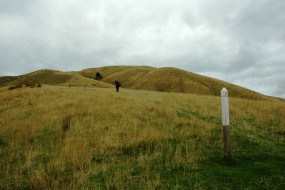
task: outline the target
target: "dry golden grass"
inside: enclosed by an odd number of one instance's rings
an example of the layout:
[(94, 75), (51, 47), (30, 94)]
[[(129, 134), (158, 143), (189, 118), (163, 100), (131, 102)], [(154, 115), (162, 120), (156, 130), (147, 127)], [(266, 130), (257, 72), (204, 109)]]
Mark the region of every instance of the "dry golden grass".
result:
[[(122, 189), (193, 188), (197, 189), (220, 188), (219, 184), (212, 183), (208, 184), (201, 165), (202, 161), (209, 160), (215, 155), (222, 156), (222, 141), (220, 97), (171, 93), (164, 93), (123, 89), (117, 94), (114, 89), (52, 86), (43, 85), (42, 88), (29, 89), (25, 88), (9, 91), (5, 88), (0, 88), (0, 161), (0, 189)], [(244, 139), (250, 139), (249, 142), (260, 143), (274, 151), (277, 145), (284, 144), (285, 124), (285, 103), (280, 101), (257, 101), (234, 98), (230, 98), (230, 105), (233, 155), (239, 155), (237, 159), (246, 154), (243, 149)], [(239, 182), (226, 181), (224, 188), (241, 188), (248, 185), (243, 180), (239, 186), (232, 186)], [(66, 115), (70, 115), (70, 126), (66, 131), (61, 128)], [(265, 175), (254, 179), (253, 183), (260, 182), (261, 187), (265, 184), (259, 180), (270, 179)], [(285, 178), (279, 174), (275, 177), (280, 180)], [(284, 183), (280, 182), (276, 185), (283, 187)], [(277, 187), (270, 183), (267, 187)]]
[(40, 70), (24, 75), (22, 75), (19, 79), (19, 80), (14, 81), (14, 83), (27, 84), (35, 84), (39, 83), (44, 84), (59, 84), (64, 83), (70, 80), (72, 76), (71, 75), (60, 71), (50, 70)]
[(108, 67), (104, 67), (89, 69), (84, 70), (79, 72), (79, 74), (86, 77), (95, 76), (97, 72), (100, 72), (103, 77), (102, 81), (108, 83), (113, 84), (114, 80), (119, 80), (125, 88), (157, 91), (170, 92), (189, 93), (193, 94), (210, 95), (219, 96), (221, 88), (225, 87), (232, 93), (231, 96), (256, 100), (267, 100), (272, 98), (265, 96), (261, 94), (226, 82), (211, 78), (189, 72), (175, 68), (168, 67), (162, 68), (157, 68), (142, 66), (112, 66)]
[[(146, 90), (168, 92), (173, 92), (194, 94), (203, 95), (210, 95), (219, 96), (221, 88), (226, 87), (231, 92), (230, 96), (255, 100), (272, 100), (273, 98), (261, 94), (226, 82), (211, 78), (199, 75), (179, 69), (167, 67), (165, 68), (158, 68), (143, 66), (109, 66), (107, 67), (103, 67), (87, 69), (77, 72), (63, 72), (51, 70), (41, 70), (20, 76), (18, 80), (17, 77), (0, 77), (0, 85), (31, 84), (35, 84), (39, 83), (43, 84), (62, 85), (73, 87), (75, 86), (88, 87), (112, 88), (115, 80), (119, 80), (124, 88)], [(103, 78), (101, 81), (95, 80), (94, 79), (98, 71)]]
[[(65, 72), (50, 70), (41, 70), (17, 77), (12, 77), (10, 83), (7, 78), (8, 77), (1, 77), (0, 83), (7, 85), (23, 84), (25, 85), (46, 84), (57, 85), (73, 87), (75, 86), (78, 87), (91, 87), (108, 88), (112, 88), (113, 86), (107, 83), (99, 81), (84, 77), (80, 75), (75, 72)], [(4, 82), (7, 81), (9, 82)]]
[(71, 79), (67, 82), (66, 81), (63, 85), (71, 87), (90, 87), (107, 88), (113, 88), (113, 85), (100, 81), (84, 77), (74, 72), (73, 71)]

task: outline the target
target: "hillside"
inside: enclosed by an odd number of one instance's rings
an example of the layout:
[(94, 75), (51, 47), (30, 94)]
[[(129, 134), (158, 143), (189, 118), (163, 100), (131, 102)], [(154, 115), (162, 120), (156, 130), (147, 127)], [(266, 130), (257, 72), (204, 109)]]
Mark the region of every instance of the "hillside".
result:
[(115, 80), (119, 80), (122, 84), (124, 88), (132, 88), (139, 80), (150, 72), (154, 70), (156, 70), (157, 69), (153, 67), (141, 66), (111, 66), (107, 67), (103, 67), (87, 69), (80, 71), (79, 74), (86, 77), (93, 77), (93, 79), (98, 71), (103, 77), (102, 81), (108, 83), (113, 84)]
[[(38, 71), (37, 71), (20, 76), (11, 78), (11, 80), (3, 84), (8, 85), (12, 85), (21, 84), (25, 85), (30, 84), (39, 84), (37, 83), (43, 84), (53, 85), (74, 86), (81, 86), (92, 87), (109, 88), (113, 87), (112, 85), (99, 81), (90, 79), (77, 74), (76, 72), (64, 72), (52, 70), (40, 70)], [(4, 81), (5, 77), (0, 77), (0, 81)]]
[[(166, 67), (164, 68), (158, 68), (143, 66), (110, 66), (108, 67), (103, 67), (86, 69), (76, 72), (65, 72), (50, 70), (41, 70), (17, 77), (0, 77), (0, 86), (9, 85), (35, 83), (58, 85), (94, 87), (107, 88), (114, 88), (114, 80), (118, 80), (122, 83), (122, 88), (168, 92), (186, 93), (191, 94), (220, 96), (220, 90), (225, 86), (228, 90), (230, 96), (255, 100), (269, 100), (274, 98), (266, 96), (248, 89), (235, 85), (219, 80), (189, 72), (175, 68)], [(101, 74), (103, 80), (94, 80), (97, 72)]]
[(12, 82), (17, 80), (20, 76), (2, 76), (4, 77), (0, 77), (0, 87), (8, 85)]
[(100, 81), (91, 79), (77, 74), (76, 72), (72, 72), (72, 78), (67, 82), (63, 84), (71, 87), (74, 86), (79, 86), (90, 87), (107, 88), (113, 88), (113, 85)]
[(219, 80), (189, 72), (175, 68), (165, 67), (167, 68), (157, 68), (141, 66), (115, 66), (113, 67), (103, 67), (99, 68), (87, 69), (79, 72), (82, 76), (89, 77), (94, 77), (98, 71), (103, 77), (102, 81), (108, 83), (113, 84), (114, 80), (118, 80), (122, 83), (122, 87), (127, 88), (134, 89), (147, 90), (169, 92), (190, 93), (194, 94), (209, 95), (220, 96), (220, 91), (224, 86), (228, 89), (230, 96), (258, 100), (266, 100), (271, 98), (248, 89)]
[(58, 84), (65, 83), (71, 79), (72, 77), (72, 75), (64, 73), (64, 72), (52, 70), (40, 70), (24, 75), (22, 75), (17, 82), (20, 83), (25, 84), (29, 83), (33, 84), (33, 83), (52, 84)]
[(230, 112), (230, 127), (232, 150), (232, 161), (223, 161), (222, 123), (221, 118), (221, 106), (220, 97), (201, 95), (177, 93), (163, 93), (152, 91), (121, 89), (120, 93), (116, 93), (114, 89), (102, 88), (71, 87), (59, 85), (43, 85), (43, 88), (23, 88), (13, 91), (8, 91), (6, 87), (0, 87), (0, 189), (199, 189), (285, 189), (285, 119), (285, 103), (278, 101), (256, 101), (238, 98), (231, 98), (229, 102)]

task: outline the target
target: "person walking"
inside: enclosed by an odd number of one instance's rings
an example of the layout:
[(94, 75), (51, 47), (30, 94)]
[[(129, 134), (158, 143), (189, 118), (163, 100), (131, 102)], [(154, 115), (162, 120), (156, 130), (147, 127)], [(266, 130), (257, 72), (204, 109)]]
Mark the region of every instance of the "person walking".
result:
[(119, 87), (121, 87), (121, 85), (119, 81), (117, 80), (115, 80), (116, 91), (119, 92)]

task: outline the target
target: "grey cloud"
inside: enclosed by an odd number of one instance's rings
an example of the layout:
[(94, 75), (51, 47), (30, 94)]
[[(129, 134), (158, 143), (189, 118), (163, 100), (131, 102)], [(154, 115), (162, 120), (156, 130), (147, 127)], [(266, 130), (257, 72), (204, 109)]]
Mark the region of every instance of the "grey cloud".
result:
[(26, 13), (31, 11), (34, 6), (38, 5), (38, 1), (30, 0), (20, 0), (22, 1), (14, 0), (1, 0), (0, 3), (1, 4), (0, 9), (0, 14), (6, 14), (23, 15), (23, 17)]
[(63, 0), (38, 1), (26, 0), (19, 1), (13, 0), (0, 0), (0, 75), (15, 74), (21, 74), (44, 68), (54, 69), (67, 71), (109, 65), (147, 65), (156, 67), (167, 66), (176, 67), (198, 73), (205, 73), (223, 80), (241, 85), (266, 94), (285, 97), (284, 88), (285, 35), (284, 30), (285, 16), (283, 12), (285, 8), (285, 2), (281, 0), (269, 1), (270, 0), (236, 1), (220, 0), (214, 2), (210, 0), (196, 1), (182, 0), (172, 1), (168, 0), (162, 1), (98, 0), (75, 1)]
[(283, 97), (284, 99), (285, 95), (285, 79), (284, 77), (280, 77), (280, 80), (276, 81), (277, 89), (276, 87), (275, 92), (272, 93), (272, 95), (277, 95), (275, 96)]
[(236, 31), (236, 35), (241, 37), (238, 39), (242, 39), (257, 42), (266, 42), (269, 40), (279, 40), (284, 38), (284, 30), (283, 32), (284, 27), (285, 17), (283, 13), (285, 6), (285, 1), (262, 1), (254, 2), (242, 12), (237, 18), (233, 20), (233, 30)]

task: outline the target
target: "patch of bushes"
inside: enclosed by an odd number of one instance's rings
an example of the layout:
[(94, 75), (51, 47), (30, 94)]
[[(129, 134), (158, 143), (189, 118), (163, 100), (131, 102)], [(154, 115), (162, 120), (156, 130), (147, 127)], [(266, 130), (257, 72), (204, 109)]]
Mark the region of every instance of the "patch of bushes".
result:
[(26, 83), (25, 85), (21, 84), (20, 84), (13, 86), (9, 87), (8, 90), (12, 90), (20, 88), (24, 87), (22, 86), (34, 88), (38, 87), (38, 88), (42, 87), (41, 83), (35, 84), (37, 83)]
[(21, 84), (17, 85), (16, 85), (9, 88), (8, 90), (14, 90), (12, 89), (22, 88), (24, 86)]
[(103, 78), (99, 72), (97, 72), (95, 78), (95, 80), (101, 80)]
[(29, 87), (34, 88), (36, 87), (36, 84), (34, 83), (27, 83), (26, 82), (25, 87)]

